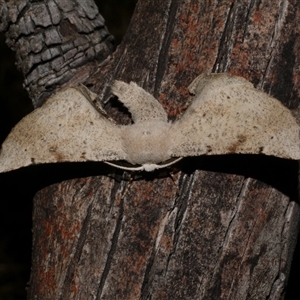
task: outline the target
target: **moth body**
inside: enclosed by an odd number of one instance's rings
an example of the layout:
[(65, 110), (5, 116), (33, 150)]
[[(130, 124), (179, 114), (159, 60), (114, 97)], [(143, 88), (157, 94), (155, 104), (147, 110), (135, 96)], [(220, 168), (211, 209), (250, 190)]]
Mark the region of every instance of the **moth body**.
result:
[(147, 165), (157, 164), (165, 161), (170, 158), (168, 149), (170, 144), (170, 136), (169, 131), (171, 127), (171, 124), (163, 121), (154, 120), (152, 121), (148, 121), (136, 123), (132, 125), (128, 126), (123, 126), (121, 130), (122, 132), (122, 143), (124, 151), (127, 155), (126, 160), (132, 164)]

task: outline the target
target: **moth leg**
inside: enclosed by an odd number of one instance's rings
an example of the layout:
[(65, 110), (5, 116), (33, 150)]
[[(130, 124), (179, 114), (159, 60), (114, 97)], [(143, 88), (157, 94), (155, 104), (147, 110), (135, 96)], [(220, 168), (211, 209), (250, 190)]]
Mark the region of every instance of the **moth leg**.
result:
[(119, 99), (129, 110), (132, 116), (132, 120), (136, 123), (151, 120), (158, 120), (162, 121), (167, 122), (167, 115), (161, 104), (150, 94), (133, 82), (131, 82), (128, 84), (122, 81), (115, 81), (112, 86), (111, 89), (112, 94), (116, 95)]

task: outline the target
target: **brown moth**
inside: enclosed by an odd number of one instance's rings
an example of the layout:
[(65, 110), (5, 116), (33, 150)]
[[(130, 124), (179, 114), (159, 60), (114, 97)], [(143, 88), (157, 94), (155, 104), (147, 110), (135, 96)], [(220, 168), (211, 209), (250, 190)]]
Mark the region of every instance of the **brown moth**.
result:
[[(223, 74), (199, 75), (188, 88), (191, 94), (190, 105), (181, 117), (173, 123), (168, 121), (167, 115), (160, 103), (151, 95), (133, 82), (129, 84), (121, 81), (115, 81), (112, 87), (112, 92), (130, 111), (134, 124), (125, 126), (115, 124), (93, 105), (94, 94), (84, 87), (64, 89), (47, 100), (42, 107), (35, 110), (24, 118), (16, 125), (3, 143), (0, 154), (0, 172), (5, 172), (33, 164), (67, 162), (102, 161), (114, 166), (129, 170), (141, 170), (150, 171), (170, 165), (187, 156), (213, 155), (235, 153), (262, 154), (291, 159), (300, 160), (300, 128), (289, 110), (278, 101), (265, 93), (255, 89), (251, 83), (240, 77)], [(118, 160), (127, 160), (133, 167), (125, 167), (118, 164)]]

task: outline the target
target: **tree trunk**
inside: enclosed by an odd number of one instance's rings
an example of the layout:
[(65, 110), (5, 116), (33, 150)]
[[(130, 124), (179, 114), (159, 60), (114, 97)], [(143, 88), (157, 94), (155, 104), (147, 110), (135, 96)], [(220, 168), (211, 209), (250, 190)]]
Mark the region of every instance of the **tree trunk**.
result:
[[(244, 155), (227, 156), (201, 157), (184, 159), (172, 169), (150, 173), (129, 174), (97, 163), (97, 176), (70, 180), (49, 186), (38, 192), (34, 199), (32, 271), (28, 299), (283, 299), (299, 226), (300, 215), (297, 201), (298, 163), (272, 157)], [(129, 122), (129, 117), (109, 102), (109, 87), (113, 80), (134, 81), (157, 98), (173, 120), (184, 111), (188, 95), (187, 86), (196, 76), (205, 71), (224, 72), (242, 76), (278, 99), (291, 109), (298, 109), (300, 89), (299, 70), (300, 43), (299, 32), (300, 1), (294, 0), (235, 1), (231, 0), (217, 1), (139, 0), (126, 35), (115, 53), (100, 64), (96, 60), (100, 55), (87, 55), (95, 39), (89, 38), (88, 48), (83, 50), (85, 59), (74, 65), (75, 59), (57, 65), (52, 71), (53, 78), (60, 78), (57, 74), (64, 68), (73, 71), (62, 80), (54, 80), (49, 89), (42, 71), (33, 73), (35, 69), (44, 70), (43, 58), (29, 68), (23, 60), (18, 62), (26, 76), (25, 82), (36, 105), (40, 104), (48, 95), (63, 85), (81, 82), (96, 92), (110, 115), (120, 122)], [(48, 25), (39, 25), (40, 14), (31, 14), (34, 25), (30, 34), (49, 49), (56, 29), (63, 41), (57, 41), (60, 47), (73, 38), (69, 51), (74, 51), (87, 44), (76, 45), (75, 41), (96, 32), (109, 37), (103, 23), (92, 24), (88, 33), (78, 26), (75, 16), (83, 11), (87, 17), (81, 24), (100, 18), (92, 5), (80, 10), (77, 1), (47, 1), (47, 12), (51, 12), (50, 3), (59, 8), (59, 20), (51, 16)], [(22, 56), (22, 50), (29, 44), (20, 41), (16, 25), (36, 6), (46, 6), (43, 1), (32, 2), (22, 1), (28, 5), (21, 9), (23, 17), (11, 18), (3, 28), (8, 29), (9, 44)], [(41, 55), (37, 41), (29, 52)], [(80, 164), (85, 173), (91, 164)], [(59, 53), (58, 60), (69, 52)], [(54, 33), (46, 40), (48, 30)], [(107, 50), (99, 60), (109, 55)], [(111, 40), (104, 39), (107, 46)]]

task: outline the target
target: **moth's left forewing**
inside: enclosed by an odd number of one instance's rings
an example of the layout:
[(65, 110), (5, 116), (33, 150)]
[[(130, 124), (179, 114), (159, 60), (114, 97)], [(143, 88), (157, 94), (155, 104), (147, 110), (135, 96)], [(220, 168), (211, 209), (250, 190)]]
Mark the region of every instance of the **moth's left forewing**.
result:
[(172, 125), (172, 144), (169, 154), (175, 157), (219, 154), (242, 153), (256, 154), (261, 153), (285, 158), (300, 159), (300, 150), (299, 127), (291, 112), (277, 100), (264, 93), (253, 88), (251, 84), (242, 78), (221, 74), (213, 74), (199, 79), (198, 84), (193, 86), (196, 92), (191, 104), (181, 118)]
[(96, 110), (92, 104), (79, 89), (69, 88), (58, 93), (46, 101), (43, 106), (35, 110), (30, 114), (25, 117), (15, 126), (2, 145), (0, 153), (0, 172), (4, 172), (16, 169), (33, 164), (64, 162), (89, 161), (119, 160), (126, 159), (126, 155), (123, 149), (120, 128), (108, 120)]

